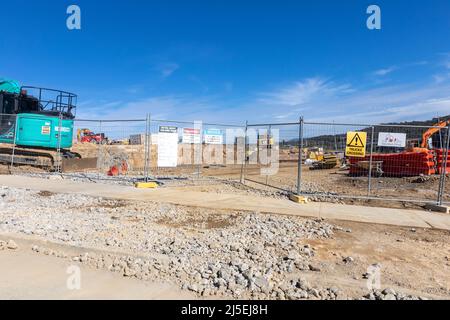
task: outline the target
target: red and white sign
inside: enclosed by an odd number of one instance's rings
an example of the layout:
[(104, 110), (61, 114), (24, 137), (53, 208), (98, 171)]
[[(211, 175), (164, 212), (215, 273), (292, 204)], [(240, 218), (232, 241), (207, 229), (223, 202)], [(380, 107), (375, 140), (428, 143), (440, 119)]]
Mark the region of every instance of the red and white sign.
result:
[(182, 143), (187, 144), (200, 144), (201, 142), (201, 133), (200, 129), (184, 128), (183, 130)]
[(378, 146), (389, 147), (395, 147), (402, 148), (406, 147), (406, 141), (407, 135), (404, 133), (388, 133), (380, 132), (379, 135), (378, 142)]

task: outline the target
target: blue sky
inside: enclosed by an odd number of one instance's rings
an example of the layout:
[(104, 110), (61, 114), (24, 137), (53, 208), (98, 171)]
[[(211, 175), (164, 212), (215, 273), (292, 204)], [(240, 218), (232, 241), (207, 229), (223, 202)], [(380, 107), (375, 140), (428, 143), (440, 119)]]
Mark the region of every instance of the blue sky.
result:
[[(312, 121), (378, 122), (423, 119), (450, 114), (450, 2), (446, 0), (420, 1), (393, 0), (385, 1), (343, 0), (287, 1), (200, 1), (196, 0), (184, 1), (93, 1), (77, 0), (17, 1), (2, 2), (0, 66), (0, 76), (17, 79), (23, 84), (65, 89), (79, 94), (78, 117), (85, 118), (131, 119), (144, 117), (149, 111), (155, 119), (198, 120), (230, 123), (257, 122), (280, 122), (296, 120), (301, 115)], [(66, 9), (71, 4), (79, 4), (82, 14), (82, 30), (70, 31), (66, 28)], [(381, 6), (382, 30), (366, 29), (366, 8), (373, 3)]]

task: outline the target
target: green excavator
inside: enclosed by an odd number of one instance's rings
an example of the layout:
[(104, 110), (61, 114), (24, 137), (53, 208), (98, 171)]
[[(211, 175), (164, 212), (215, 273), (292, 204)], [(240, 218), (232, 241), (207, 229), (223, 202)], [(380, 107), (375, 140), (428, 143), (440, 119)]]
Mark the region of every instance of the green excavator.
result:
[(75, 163), (75, 167), (83, 165), (73, 161), (82, 159), (80, 155), (70, 151), (73, 141), (74, 122), (77, 99), (75, 94), (59, 90), (20, 86), (17, 81), (0, 79), (0, 162), (6, 164), (27, 165), (50, 168), (58, 168), (62, 166), (64, 161)]

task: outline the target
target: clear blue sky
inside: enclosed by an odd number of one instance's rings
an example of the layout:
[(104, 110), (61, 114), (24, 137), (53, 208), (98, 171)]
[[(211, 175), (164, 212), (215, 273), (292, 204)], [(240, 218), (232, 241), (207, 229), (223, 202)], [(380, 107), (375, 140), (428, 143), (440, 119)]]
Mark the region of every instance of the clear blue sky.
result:
[[(398, 120), (427, 119), (437, 115), (450, 114), (450, 0), (418, 1), (395, 0), (383, 1), (344, 0), (286, 1), (197, 1), (149, 1), (137, 0), (123, 1), (63, 0), (31, 1), (18, 0), (1, 3), (0, 76), (17, 79), (23, 84), (58, 88), (79, 93), (79, 116), (85, 118), (142, 118), (150, 111), (155, 118), (243, 123), (247, 119), (252, 122), (269, 121), (280, 122), (294, 120), (303, 115), (309, 120), (371, 122)], [(79, 4), (82, 14), (82, 30), (70, 32), (66, 27), (66, 9), (71, 4)], [(366, 28), (366, 9), (371, 3), (381, 6), (382, 29), (371, 31)]]

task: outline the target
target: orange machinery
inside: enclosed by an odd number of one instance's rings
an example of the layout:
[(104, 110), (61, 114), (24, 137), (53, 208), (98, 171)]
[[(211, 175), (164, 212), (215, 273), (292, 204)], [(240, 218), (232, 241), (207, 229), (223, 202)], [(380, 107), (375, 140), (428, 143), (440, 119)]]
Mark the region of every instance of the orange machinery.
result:
[(446, 120), (439, 123), (426, 131), (422, 136), (422, 140), (420, 144), (420, 147), (414, 147), (410, 149), (410, 151), (415, 152), (420, 152), (427, 151), (429, 150), (428, 141), (434, 134), (438, 132), (443, 128), (447, 127), (450, 123), (450, 120)]

